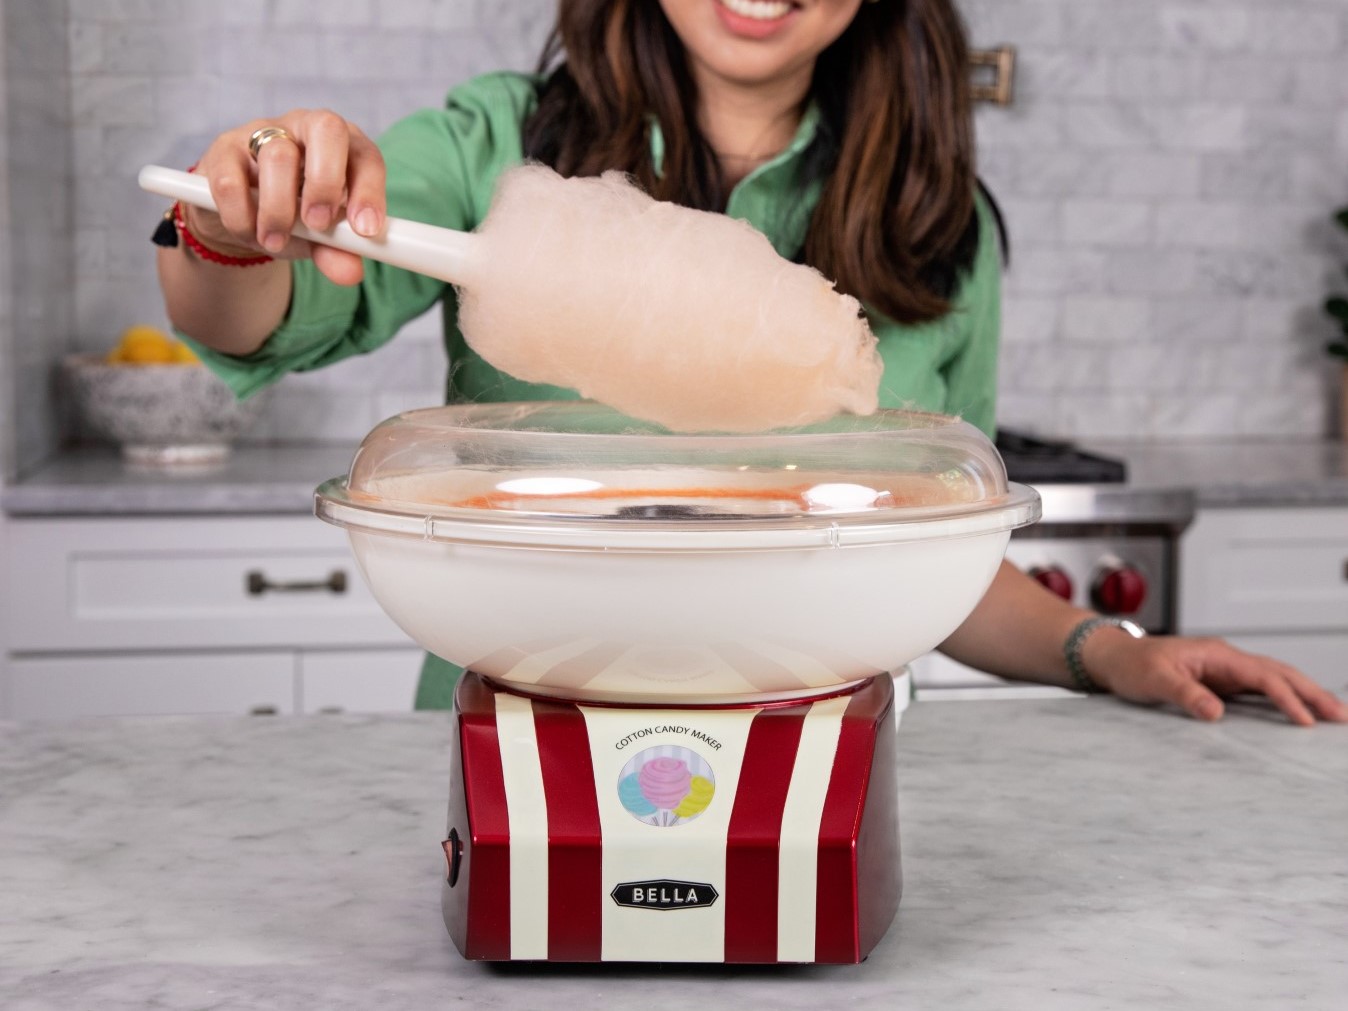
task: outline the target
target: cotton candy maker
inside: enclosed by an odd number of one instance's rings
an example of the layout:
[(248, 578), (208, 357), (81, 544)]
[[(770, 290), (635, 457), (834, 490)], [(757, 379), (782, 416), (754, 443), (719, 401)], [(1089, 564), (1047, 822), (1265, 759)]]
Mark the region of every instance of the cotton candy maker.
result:
[(974, 607), (994, 575), (1012, 530), (1038, 517), (1036, 493), (1009, 483), (989, 440), (956, 418), (890, 411), (766, 435), (672, 435), (585, 402), (455, 406), (404, 413), (377, 426), (362, 444), (347, 475), (317, 490), (317, 515), (347, 528), (360, 567), (380, 604), (419, 644), (469, 670), (457, 689), (443, 908), (448, 931), (466, 958), (501, 960), (746, 962), (856, 962), (865, 957), (893, 920), (900, 894), (893, 673), (943, 640)]

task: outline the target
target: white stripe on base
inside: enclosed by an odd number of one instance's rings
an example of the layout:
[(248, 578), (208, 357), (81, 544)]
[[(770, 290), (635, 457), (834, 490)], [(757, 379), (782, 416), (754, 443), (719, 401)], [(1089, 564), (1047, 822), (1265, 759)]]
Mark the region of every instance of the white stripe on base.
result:
[(497, 691), (494, 696), (510, 838), (509, 852), (511, 960), (547, 959), (548, 955), (548, 841), (547, 809), (532, 705), (529, 699)]
[(850, 701), (851, 695), (815, 702), (805, 717), (784, 807), (779, 852), (777, 959), (782, 962), (813, 962), (815, 957), (818, 844), (823, 810), (836, 756), (843, 713)]

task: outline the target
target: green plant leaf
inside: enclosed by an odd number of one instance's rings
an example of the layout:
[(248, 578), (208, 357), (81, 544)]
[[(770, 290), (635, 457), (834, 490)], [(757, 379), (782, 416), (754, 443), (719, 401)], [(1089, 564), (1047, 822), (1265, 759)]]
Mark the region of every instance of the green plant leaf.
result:
[(1336, 356), (1348, 361), (1348, 343), (1340, 342), (1332, 342), (1325, 345), (1325, 351), (1332, 356)]
[(1335, 318), (1346, 325), (1348, 325), (1348, 299), (1340, 296), (1335, 296), (1328, 299), (1324, 304), (1324, 309), (1326, 313)]
[(1334, 213), (1334, 218), (1341, 227), (1348, 229), (1348, 208), (1343, 208)]

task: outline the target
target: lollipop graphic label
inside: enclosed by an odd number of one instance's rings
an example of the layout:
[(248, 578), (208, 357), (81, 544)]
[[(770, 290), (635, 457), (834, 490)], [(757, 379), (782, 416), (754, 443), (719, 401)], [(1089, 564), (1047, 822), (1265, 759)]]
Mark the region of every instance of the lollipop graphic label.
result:
[(683, 746), (667, 745), (645, 749), (626, 763), (620, 773), (617, 789), (620, 804), (637, 820), (656, 827), (669, 827), (687, 823), (702, 814), (712, 802), (715, 792), (715, 778), (710, 766), (700, 755)]

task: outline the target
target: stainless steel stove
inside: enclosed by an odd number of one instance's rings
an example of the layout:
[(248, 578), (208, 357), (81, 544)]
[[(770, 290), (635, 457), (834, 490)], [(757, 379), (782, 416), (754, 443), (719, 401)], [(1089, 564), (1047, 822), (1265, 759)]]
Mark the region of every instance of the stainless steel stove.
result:
[[(1110, 615), (1130, 618), (1153, 634), (1173, 633), (1177, 628), (1178, 538), (1194, 517), (1194, 501), (1190, 490), (1139, 488), (1129, 484), (1125, 461), (1089, 452), (1069, 442), (1041, 439), (1013, 431), (1003, 431), (996, 441), (1011, 480), (1032, 485), (1042, 495), (1042, 521), (1013, 533), (1006, 557), (1053, 592), (1079, 606)], [(1060, 690), (1009, 682), (977, 672), (935, 653), (912, 664), (920, 697), (979, 697), (990, 687), (1000, 694), (1041, 694)]]
[(1174, 632), (1176, 626), (1178, 537), (1193, 519), (1193, 494), (1185, 489), (1139, 489), (1128, 484), (1126, 462), (1089, 452), (1071, 443), (1039, 439), (1016, 432), (1003, 432), (996, 441), (1012, 480), (1033, 485), (1041, 494), (1044, 518), (1037, 524), (1016, 533), (1006, 556), (1053, 592), (1080, 606), (1132, 619), (1152, 633)]

